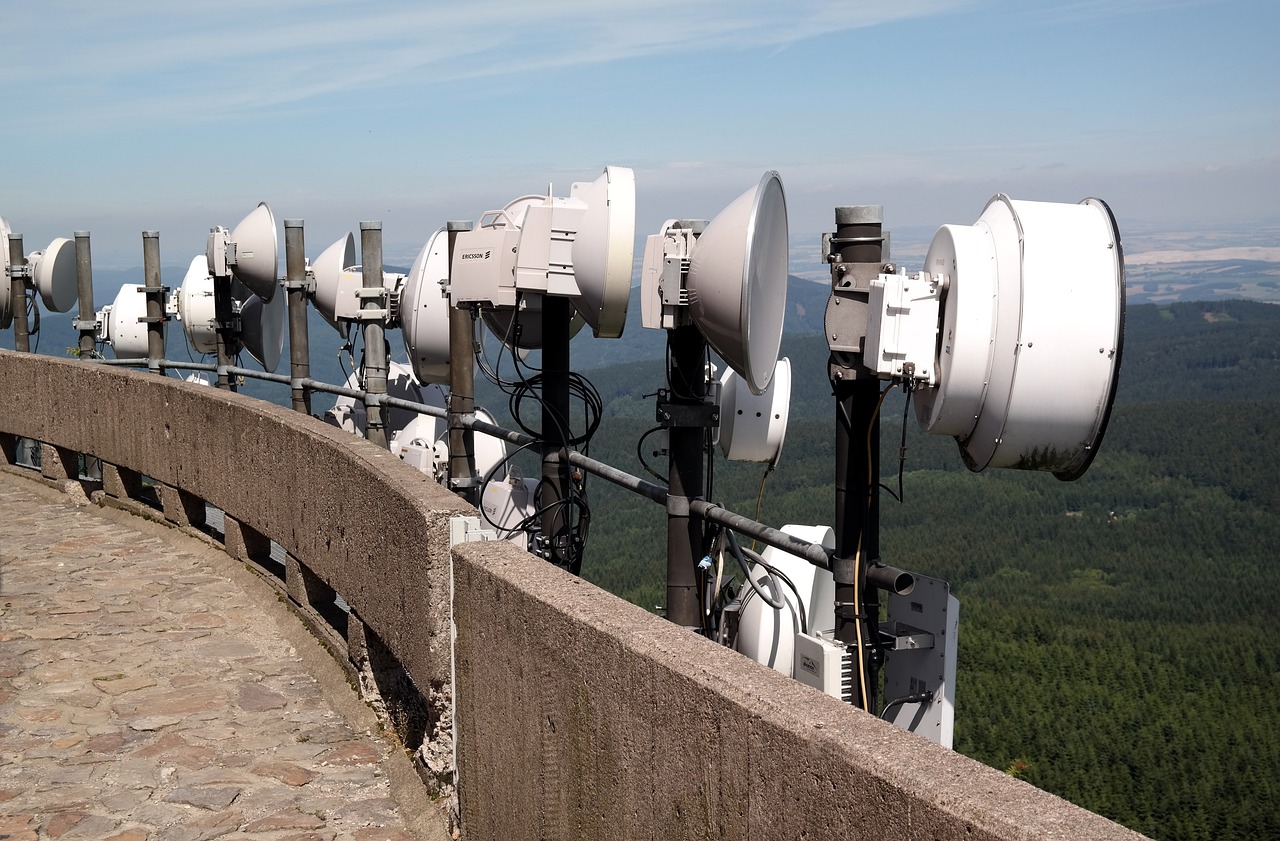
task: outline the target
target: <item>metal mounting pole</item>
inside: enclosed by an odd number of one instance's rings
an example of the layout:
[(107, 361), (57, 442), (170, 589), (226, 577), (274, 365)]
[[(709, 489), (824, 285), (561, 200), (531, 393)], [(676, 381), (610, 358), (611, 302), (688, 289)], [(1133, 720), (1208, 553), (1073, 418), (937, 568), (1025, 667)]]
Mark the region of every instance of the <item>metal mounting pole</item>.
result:
[[(674, 418), (669, 428), (669, 467), (667, 508), (668, 548), (666, 616), (680, 627), (701, 628), (696, 567), (704, 552), (704, 520), (689, 512), (690, 499), (699, 498), (704, 494), (707, 427), (691, 424), (687, 418)], [(683, 407), (704, 408), (706, 395), (706, 340), (696, 326), (684, 325), (669, 331), (669, 415)]]
[[(474, 314), (470, 307), (449, 306), (449, 324), (450, 352), (449, 369), (450, 391), (448, 409), (449, 482), (451, 488), (472, 505), (479, 505), (480, 488), (475, 465), (474, 432), (460, 421), (463, 417), (474, 413)], [(448, 243), (448, 263), (451, 270), (457, 235), (472, 228), (471, 221), (451, 221), (446, 224)]]
[(878, 591), (866, 581), (867, 568), (880, 557), (879, 540), (880, 429), (878, 412), (881, 382), (864, 364), (862, 353), (869, 308), (870, 280), (877, 276), (888, 256), (882, 229), (883, 210), (878, 205), (835, 208), (836, 231), (830, 242), (833, 289), (827, 312), (827, 333), (832, 352), (828, 367), (836, 403), (836, 543), (832, 566), (836, 592), (836, 638), (854, 649), (853, 702), (874, 713), (877, 676), (884, 655), (878, 640), (879, 612)]
[(541, 529), (547, 559), (575, 574), (579, 574), (582, 562), (581, 547), (576, 543), (569, 502), (572, 490), (569, 464), (566, 449), (569, 435), (570, 374), (570, 322), (573, 310), (569, 299), (557, 296), (544, 296), (542, 315), (542, 417), (541, 426), (543, 474), (538, 499), (538, 507), (543, 511)]
[(9, 249), (11, 270), (10, 285), (10, 306), (12, 310), (15, 350), (19, 352), (30, 352), (30, 337), (26, 311), (26, 277), (27, 267), (22, 234), (10, 234), (9, 235)]
[(79, 332), (78, 351), (79, 358), (84, 360), (93, 359), (96, 342), (96, 312), (94, 308), (92, 278), (92, 263), (89, 231), (75, 231), (74, 235), (77, 271), (78, 317), (77, 327)]
[(143, 241), (144, 263), (144, 292), (146, 300), (146, 316), (148, 344), (148, 367), (151, 372), (164, 375), (165, 371), (161, 363), (165, 355), (165, 329), (164, 296), (166, 291), (161, 282), (161, 274), (159, 250), (159, 233), (154, 231), (143, 231)]
[[(382, 399), (386, 395), (389, 369), (388, 353), (382, 318), (369, 317), (364, 320), (364, 365), (366, 400), (366, 439), (385, 449), (389, 448)], [(360, 222), (361, 235), (362, 285), (364, 289), (381, 289), (383, 284), (382, 230), (380, 221)], [(361, 310), (376, 310), (380, 308), (377, 297), (364, 297)]]
[(309, 354), (309, 339), (307, 317), (307, 300), (304, 234), (304, 221), (299, 219), (285, 219), (284, 223), (285, 237), (286, 269), (285, 287), (287, 291), (291, 377), (292, 408), (296, 411), (309, 415), (311, 411), (311, 391), (300, 383), (310, 377)]

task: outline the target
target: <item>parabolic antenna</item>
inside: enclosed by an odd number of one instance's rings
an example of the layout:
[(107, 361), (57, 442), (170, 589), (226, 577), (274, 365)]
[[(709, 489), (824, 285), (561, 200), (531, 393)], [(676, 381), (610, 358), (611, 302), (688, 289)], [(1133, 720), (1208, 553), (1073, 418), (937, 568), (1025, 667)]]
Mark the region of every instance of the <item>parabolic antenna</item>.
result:
[(113, 303), (98, 313), (99, 330), (97, 339), (110, 345), (118, 359), (145, 359), (148, 355), (147, 303), (142, 284), (124, 284), (118, 291)]
[(216, 227), (211, 230), (206, 251), (209, 273), (218, 277), (231, 276), (265, 301), (269, 301), (277, 292), (278, 242), (274, 218), (267, 204), (262, 202), (229, 233), (226, 228)]
[(769, 383), (779, 351), (786, 303), (788, 256), (788, 226), (785, 197), (778, 172), (766, 172), (757, 186), (741, 195), (710, 222), (698, 238), (691, 255), (687, 284), (690, 314), (709, 343), (744, 380), (752, 392), (759, 395)]
[[(751, 578), (774, 599), (783, 601), (783, 608), (775, 611), (758, 596), (744, 602), (735, 647), (743, 655), (789, 676), (793, 675), (795, 637), (802, 629), (800, 614), (804, 613), (810, 634), (830, 633), (834, 627), (835, 584), (831, 572), (815, 566), (803, 558), (769, 546), (762, 554), (765, 561), (788, 577), (805, 600), (804, 604), (799, 603), (795, 592), (769, 575), (761, 566), (752, 566)], [(784, 533), (832, 550), (835, 546), (835, 532), (830, 527), (787, 524), (781, 529)], [(750, 592), (749, 584), (743, 591)]]
[(357, 274), (353, 284), (350, 269), (358, 264), (355, 249), (354, 234), (349, 233), (332, 244), (313, 262), (311, 268), (316, 282), (312, 298), (315, 308), (328, 323), (346, 337), (348, 326), (337, 321), (338, 299), (345, 294), (354, 297), (356, 287), (362, 284)]
[(214, 293), (214, 280), (209, 272), (206, 257), (200, 254), (192, 259), (178, 292), (178, 317), (182, 321), (184, 332), (194, 352), (201, 354), (215, 353), (217, 345), (217, 324)]
[(617, 338), (622, 335), (626, 319), (631, 283), (635, 234), (635, 178), (631, 168), (610, 166), (593, 182), (572, 184), (571, 201), (585, 205), (572, 246), (572, 269), (581, 294), (573, 299), (576, 310), (591, 327), (596, 337)]
[(0, 278), (0, 329), (6, 329), (10, 326), (12, 318), (12, 312), (10, 304), (11, 290), (11, 284), (8, 277), (8, 271), (10, 267), (9, 236), (11, 232), (10, 225), (4, 217), (0, 217), (0, 269), (4, 269), (4, 276)]
[(447, 279), (449, 270), (447, 232), (442, 228), (434, 233), (418, 254), (405, 281), (401, 299), (400, 318), (403, 340), (414, 373), (419, 382), (449, 382), (449, 301), (440, 282)]
[(286, 306), (286, 296), (277, 292), (267, 300), (256, 294), (251, 295), (242, 303), (240, 312), (241, 324), (241, 341), (246, 351), (263, 366), (265, 371), (272, 372), (278, 367), (283, 348)]
[(766, 462), (775, 467), (780, 456), (788, 424), (792, 379), (789, 358), (778, 359), (768, 386), (758, 395), (751, 392), (742, 376), (728, 368), (721, 377), (720, 420), (718, 443), (726, 458), (733, 461)]
[(934, 238), (926, 258), (926, 274), (946, 276), (937, 354), (938, 383), (919, 389), (916, 417), (927, 432), (955, 436), (967, 466), (976, 472), (989, 467), (1045, 470), (1066, 481), (1080, 477), (1088, 468), (1101, 442), (1115, 395), (1123, 341), (1125, 278), (1121, 241), (1113, 215), (1105, 202), (1090, 198), (1078, 204), (1019, 201), (998, 194), (973, 226), (944, 226)]
[(28, 260), (33, 270), (34, 284), (46, 306), (54, 312), (66, 312), (78, 301), (78, 292), (75, 247), (73, 240), (59, 237), (54, 239), (44, 251), (31, 254)]

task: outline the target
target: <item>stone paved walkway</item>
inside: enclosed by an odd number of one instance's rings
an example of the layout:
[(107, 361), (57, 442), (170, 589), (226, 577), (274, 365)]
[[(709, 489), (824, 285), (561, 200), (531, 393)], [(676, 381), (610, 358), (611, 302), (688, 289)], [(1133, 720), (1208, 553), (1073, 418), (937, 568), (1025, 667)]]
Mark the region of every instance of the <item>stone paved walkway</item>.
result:
[[(217, 550), (158, 525), (138, 521), (118, 512), (72, 506), (66, 497), (9, 474), (0, 473), (0, 840), (29, 841), (44, 839), (111, 841), (192, 841), (230, 837), (273, 841), (414, 841), (422, 830), (402, 819), (387, 778), (396, 776), (390, 746), (375, 734), (354, 729), (327, 698), (335, 688), (316, 681), (315, 651), (305, 663), (282, 629), (287, 616), (279, 624), (224, 574), (230, 561)], [(371, 715), (356, 727), (375, 728)]]

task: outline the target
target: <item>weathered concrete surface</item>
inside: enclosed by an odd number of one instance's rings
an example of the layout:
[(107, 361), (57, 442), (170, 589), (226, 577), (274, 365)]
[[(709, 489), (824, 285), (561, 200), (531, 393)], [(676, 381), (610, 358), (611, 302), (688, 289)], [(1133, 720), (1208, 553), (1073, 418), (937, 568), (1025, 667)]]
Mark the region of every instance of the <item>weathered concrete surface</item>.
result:
[(0, 431), (48, 442), (67, 451), (93, 454), (111, 465), (120, 465), (210, 502), (235, 519), (277, 542), (335, 589), (412, 675), (424, 694), (446, 693), (450, 674), (448, 520), (454, 514), (475, 514), (473, 509), (392, 454), (319, 421), (258, 400), (178, 380), (70, 360), (0, 351)]
[[(348, 685), (340, 669), (275, 598), (275, 592), (216, 549), (162, 526), (112, 511), (73, 506), (65, 496), (0, 471), (0, 837), (15, 839), (208, 839), (229, 836), (263, 839), (348, 839), (398, 841), (448, 837), (439, 811), (423, 801), (421, 785), (405, 758), (376, 733), (377, 721)], [(408, 822), (398, 809), (389, 780), (396, 780), (395, 793), (408, 798)], [(228, 578), (257, 589), (256, 599)]]
[(456, 708), (463, 829), (468, 839), (709, 839), (713, 838), (904, 839), (1062, 839), (1139, 839), (1139, 835), (999, 772), (902, 731), (694, 635), (676, 632), (670, 624), (505, 544), (468, 544), (455, 550), (455, 616), (458, 631)]

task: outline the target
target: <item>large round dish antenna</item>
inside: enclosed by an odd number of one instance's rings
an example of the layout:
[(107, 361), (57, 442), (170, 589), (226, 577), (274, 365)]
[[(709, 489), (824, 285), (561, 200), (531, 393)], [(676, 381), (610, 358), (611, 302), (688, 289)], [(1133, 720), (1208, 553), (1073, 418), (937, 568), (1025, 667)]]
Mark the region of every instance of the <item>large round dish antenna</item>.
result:
[(732, 369), (726, 369), (721, 377), (720, 420), (718, 444), (727, 459), (734, 461), (763, 462), (775, 467), (782, 450), (788, 423), (792, 381), (789, 358), (778, 359), (768, 387), (758, 395), (751, 392), (742, 376)]
[(272, 372), (278, 367), (284, 344), (284, 328), (286, 308), (286, 295), (276, 293), (266, 300), (256, 294), (251, 295), (242, 303), (240, 315), (241, 321), (241, 341), (245, 350), (262, 365), (265, 371)]
[(442, 228), (434, 233), (418, 254), (405, 280), (401, 296), (400, 319), (404, 344), (414, 373), (420, 383), (448, 382), (450, 373), (449, 362), (449, 301), (440, 282), (447, 280), (449, 269), (447, 232)]
[(967, 467), (978, 472), (988, 467), (1045, 470), (1066, 481), (1085, 473), (1101, 443), (1115, 395), (1123, 342), (1125, 279), (1121, 240), (1108, 205), (1093, 198), (1077, 204), (1018, 201), (1001, 194), (992, 199), (974, 226), (945, 226), (935, 237), (926, 258), (926, 272), (946, 275), (944, 306), (938, 344), (938, 384), (919, 389), (916, 417), (927, 432), (955, 436)]
[(687, 283), (690, 314), (708, 342), (743, 379), (754, 394), (760, 394), (768, 386), (780, 347), (786, 300), (788, 257), (788, 227), (785, 196), (778, 172), (766, 172), (757, 186), (741, 195), (706, 226), (692, 251)]
[(109, 344), (118, 359), (142, 359), (148, 357), (147, 303), (142, 284), (124, 284), (118, 291), (113, 303), (99, 313), (100, 326), (98, 339)]
[(622, 335), (626, 319), (631, 285), (635, 234), (635, 174), (630, 168), (609, 166), (594, 182), (572, 184), (571, 199), (586, 204), (572, 247), (573, 271), (581, 294), (573, 299), (575, 307), (597, 337), (617, 338)]
[(347, 334), (347, 324), (339, 322), (336, 315), (339, 305), (339, 298), (344, 295), (355, 296), (355, 288), (362, 285), (362, 279), (351, 271), (359, 262), (356, 256), (354, 235), (348, 232), (345, 236), (334, 242), (312, 263), (312, 271), (315, 281), (315, 287), (311, 297), (318, 313), (345, 338)]
[(208, 269), (207, 262), (204, 256), (197, 256), (192, 259), (178, 292), (178, 316), (182, 322), (185, 335), (193, 350), (200, 354), (210, 354), (216, 352), (217, 342), (217, 324), (214, 291), (214, 280)]
[(44, 251), (31, 254), (28, 262), (33, 268), (34, 284), (46, 306), (54, 312), (66, 312), (78, 301), (78, 291), (75, 246), (72, 240), (60, 237), (54, 239)]
[(206, 251), (209, 274), (216, 276), (231, 276), (265, 301), (269, 301), (277, 292), (278, 240), (274, 217), (266, 203), (262, 202), (229, 233), (226, 228), (216, 227), (211, 230)]
[(0, 217), (0, 269), (4, 269), (4, 276), (0, 278), (0, 329), (6, 329), (10, 326), (12, 319), (12, 310), (10, 305), (11, 287), (8, 276), (10, 265), (9, 237), (11, 230), (9, 223), (4, 217)]

